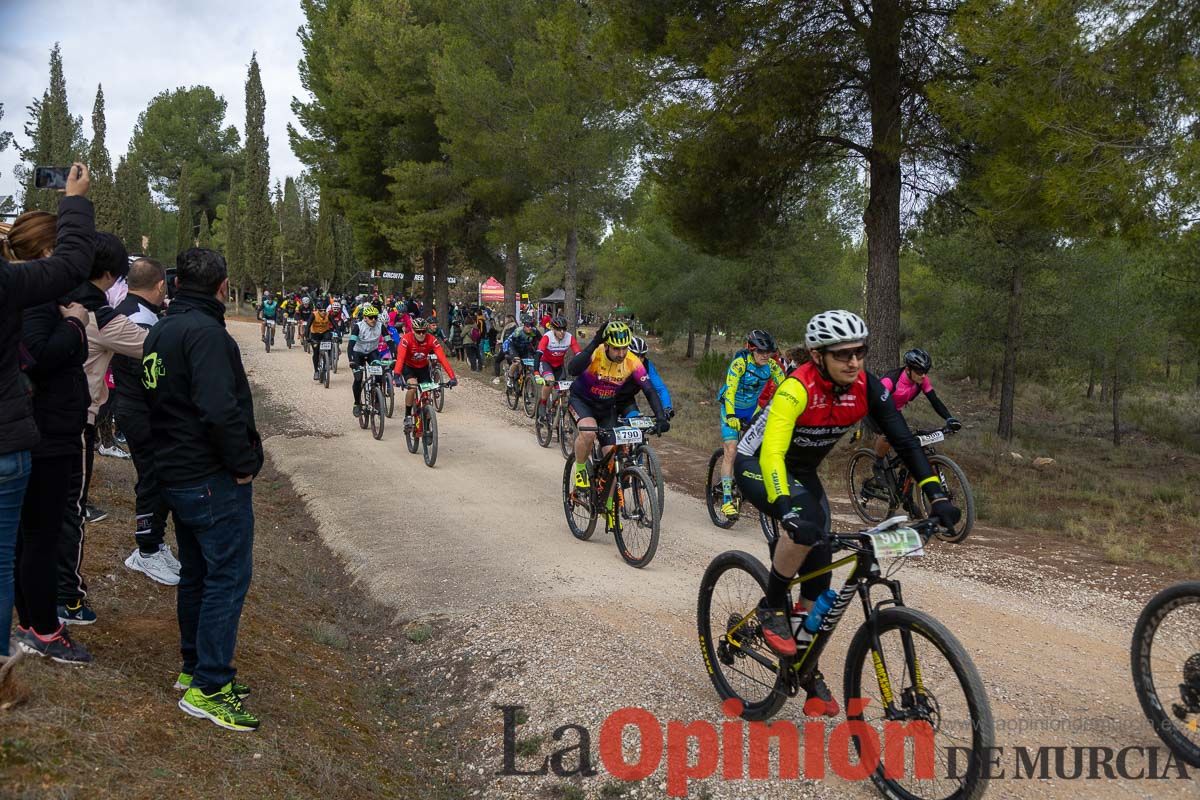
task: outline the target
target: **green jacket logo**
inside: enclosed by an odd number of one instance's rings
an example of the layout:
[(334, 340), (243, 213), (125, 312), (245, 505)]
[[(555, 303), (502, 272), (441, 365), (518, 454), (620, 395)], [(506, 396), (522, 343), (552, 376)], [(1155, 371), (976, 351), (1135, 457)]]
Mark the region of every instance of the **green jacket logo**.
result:
[(144, 357), (142, 361), (143, 367), (143, 371), (142, 382), (144, 387), (149, 390), (153, 390), (157, 388), (158, 378), (165, 375), (165, 370), (162, 361), (156, 352)]

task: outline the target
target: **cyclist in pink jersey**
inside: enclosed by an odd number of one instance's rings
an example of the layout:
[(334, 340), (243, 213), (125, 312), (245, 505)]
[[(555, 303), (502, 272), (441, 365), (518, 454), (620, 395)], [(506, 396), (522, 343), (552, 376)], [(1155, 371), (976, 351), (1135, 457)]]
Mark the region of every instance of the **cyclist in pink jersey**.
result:
[[(935, 412), (944, 419), (948, 428), (953, 431), (960, 430), (961, 424), (950, 412), (934, 390), (928, 376), (932, 368), (932, 358), (925, 349), (913, 348), (904, 354), (904, 366), (886, 373), (880, 380), (889, 393), (897, 411), (902, 410), (907, 403), (919, 394), (925, 394)], [(890, 447), (888, 440), (868, 422), (865, 426), (876, 435), (874, 449), (876, 457), (874, 472), (876, 478), (883, 479), (886, 468), (885, 460)]]

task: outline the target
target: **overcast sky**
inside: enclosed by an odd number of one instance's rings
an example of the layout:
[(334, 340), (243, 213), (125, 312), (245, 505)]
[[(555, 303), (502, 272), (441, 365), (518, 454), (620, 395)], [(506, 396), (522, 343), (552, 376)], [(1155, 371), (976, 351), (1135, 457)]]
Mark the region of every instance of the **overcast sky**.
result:
[[(27, 116), (26, 106), (49, 86), (49, 53), (56, 40), (61, 46), (71, 114), (84, 117), (84, 135), (92, 137), (90, 118), (98, 83), (103, 85), (106, 100), (107, 144), (114, 168), (126, 149), (138, 116), (157, 93), (182, 86), (208, 85), (228, 103), (225, 124), (235, 126), (244, 142), (244, 85), (251, 54), (257, 51), (266, 99), (266, 133), (269, 138), (271, 181), (301, 174), (302, 166), (289, 149), (286, 125), (296, 121), (289, 107), (293, 96), (305, 97), (297, 70), (302, 51), (295, 31), (305, 22), (298, 0), (39, 0), (0, 0), (0, 103), (4, 104), (0, 130), (12, 131), (23, 147), (28, 144), (23, 131)], [(0, 154), (0, 196), (20, 193), (12, 169), (19, 162), (13, 145)]]

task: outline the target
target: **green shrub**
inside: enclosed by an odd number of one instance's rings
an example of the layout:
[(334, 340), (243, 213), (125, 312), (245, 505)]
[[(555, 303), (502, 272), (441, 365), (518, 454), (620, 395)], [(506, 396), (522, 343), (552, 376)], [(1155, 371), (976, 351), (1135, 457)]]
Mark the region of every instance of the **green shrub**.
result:
[(702, 357), (694, 368), (694, 376), (711, 395), (715, 395), (719, 390), (725, 379), (728, 369), (730, 357), (715, 350), (710, 350), (708, 354)]

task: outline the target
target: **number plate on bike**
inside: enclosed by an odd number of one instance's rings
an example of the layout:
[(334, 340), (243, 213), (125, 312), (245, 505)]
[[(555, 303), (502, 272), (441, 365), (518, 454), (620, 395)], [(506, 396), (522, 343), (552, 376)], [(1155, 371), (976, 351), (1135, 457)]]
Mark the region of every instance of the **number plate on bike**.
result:
[(645, 417), (634, 417), (629, 420), (630, 426), (643, 430), (652, 428), (655, 424), (655, 420)]
[(383, 370), (382, 366), (378, 365), (366, 365), (366, 374), (369, 376), (380, 376), (383, 374)]
[(877, 559), (891, 559), (903, 557), (920, 557), (924, 556), (923, 547), (923, 541), (919, 533), (915, 529), (904, 527), (899, 527), (886, 531), (868, 532)]
[(945, 441), (945, 434), (939, 430), (935, 432), (919, 436), (918, 440), (921, 446), (927, 446)]
[(614, 429), (614, 439), (617, 444), (627, 444), (640, 443), (643, 438), (643, 430), (633, 427), (619, 427)]
[(428, 382), (426, 383), (420, 383), (419, 386), (420, 390), (428, 392), (435, 391), (439, 388), (439, 384), (432, 382)]
[(325, 351), (332, 350), (333, 345), (331, 341), (322, 341), (320, 344), (320, 350)]
[(559, 391), (565, 391), (569, 390), (573, 382), (574, 381), (568, 380), (561, 380), (557, 382), (557, 387)]
[(535, 366), (533, 359), (529, 358), (523, 358), (521, 363), (527, 366), (531, 367)]

